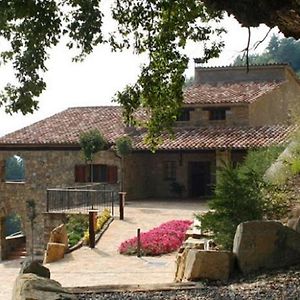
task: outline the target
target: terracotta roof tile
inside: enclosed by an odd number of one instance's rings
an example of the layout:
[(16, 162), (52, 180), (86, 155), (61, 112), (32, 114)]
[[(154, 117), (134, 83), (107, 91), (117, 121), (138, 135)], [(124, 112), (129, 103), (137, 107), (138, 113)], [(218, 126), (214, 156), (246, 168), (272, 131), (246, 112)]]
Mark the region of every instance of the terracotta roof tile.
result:
[[(0, 138), (0, 145), (30, 145), (34, 146), (39, 145), (78, 145), (80, 133), (95, 128), (99, 130), (110, 143), (114, 143), (117, 137), (124, 135), (128, 132), (125, 127), (122, 120), (122, 109), (118, 107), (109, 106), (111, 107), (84, 107), (70, 108), (60, 113), (17, 131)], [(159, 146), (159, 150), (189, 150), (212, 149), (224, 149), (228, 148), (241, 149), (270, 146), (272, 144), (281, 144), (287, 141), (290, 133), (294, 128), (290, 126), (276, 125), (277, 126), (249, 127), (211, 127), (189, 128), (174, 128), (174, 140), (166, 133), (162, 135), (163, 143)], [(146, 150), (147, 146), (143, 143), (144, 131), (135, 130), (132, 135), (135, 150)], [(146, 117), (141, 112), (140, 117)]]
[[(285, 144), (289, 139), (290, 135), (296, 128), (292, 126), (278, 125), (272, 126), (250, 127), (217, 127), (183, 128), (176, 128), (174, 132), (174, 138), (170, 137), (167, 133), (162, 136), (163, 143), (159, 146), (159, 150), (199, 150), (222, 149), (242, 149), (268, 147), (266, 146)], [(135, 148), (139, 150), (145, 150), (147, 149), (140, 136), (138, 141), (136, 138)]]
[(184, 93), (184, 104), (230, 104), (234, 103), (238, 104), (247, 103), (251, 103), (255, 102), (258, 98), (267, 93), (275, 89), (281, 85), (283, 81), (279, 82), (244, 82), (229, 84), (221, 84), (215, 85), (203, 84), (196, 86), (191, 87), (186, 89)]

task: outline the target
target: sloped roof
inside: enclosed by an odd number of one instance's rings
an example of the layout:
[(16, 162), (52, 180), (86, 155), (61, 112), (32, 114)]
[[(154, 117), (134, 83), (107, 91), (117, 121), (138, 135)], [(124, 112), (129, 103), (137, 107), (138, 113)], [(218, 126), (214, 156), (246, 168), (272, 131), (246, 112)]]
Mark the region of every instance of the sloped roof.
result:
[[(78, 146), (80, 134), (91, 129), (98, 129), (103, 135), (109, 143), (113, 144), (117, 138), (129, 132), (122, 121), (122, 108), (114, 106), (106, 107), (82, 107), (70, 108), (60, 113), (17, 131), (0, 138), (0, 147), (6, 146), (17, 147), (23, 145), (27, 147), (34, 146), (46, 146), (61, 145), (73, 147)], [(174, 128), (174, 140), (166, 133), (162, 135), (163, 141), (158, 150), (189, 150), (212, 149), (224, 149), (228, 148), (241, 149), (263, 147), (273, 144), (281, 144), (287, 141), (289, 134), (293, 129), (292, 126), (276, 125), (277, 126), (249, 127), (211, 127), (189, 128)], [(136, 150), (148, 150), (147, 146), (144, 144), (143, 139), (145, 132), (141, 130), (135, 130), (132, 134), (133, 143)], [(144, 117), (142, 112), (140, 117)]]
[(267, 93), (279, 87), (284, 81), (276, 82), (267, 82), (249, 82), (229, 83), (217, 84), (219, 85), (202, 84), (188, 88), (184, 91), (184, 104), (201, 104), (199, 105), (208, 104), (249, 104), (255, 102), (258, 98)]
[(110, 143), (114, 142), (116, 138), (125, 134), (121, 107), (113, 106), (104, 106), (100, 107), (78, 107), (70, 108), (38, 122), (0, 138), (0, 144), (35, 144), (39, 145), (48, 144), (78, 144), (80, 135), (83, 132), (93, 129), (98, 129)]
[[(201, 150), (224, 149), (243, 149), (267, 147), (267, 146), (285, 144), (288, 140), (291, 133), (295, 128), (293, 126), (277, 125), (271, 126), (249, 127), (210, 127), (188, 128), (175, 128), (173, 138), (166, 133), (162, 135), (162, 143), (159, 147), (159, 150)], [(138, 141), (137, 139), (134, 147), (138, 150), (146, 150), (147, 146), (143, 142), (141, 136)]]

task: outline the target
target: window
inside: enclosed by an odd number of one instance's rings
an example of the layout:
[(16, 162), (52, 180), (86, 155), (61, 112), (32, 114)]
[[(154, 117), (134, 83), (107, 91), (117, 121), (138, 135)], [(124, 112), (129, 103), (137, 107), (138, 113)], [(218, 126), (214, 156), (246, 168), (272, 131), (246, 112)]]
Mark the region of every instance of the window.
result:
[(101, 164), (93, 164), (91, 169), (91, 165), (75, 165), (75, 182), (101, 182), (112, 183), (117, 183), (118, 179), (118, 170), (117, 166), (112, 166)]
[(202, 109), (205, 110), (209, 112), (209, 120), (226, 120), (226, 111), (231, 109), (227, 107), (220, 107), (218, 108), (206, 108)]
[(5, 172), (5, 181), (12, 182), (24, 182), (25, 180), (25, 170), (24, 161), (20, 156), (16, 155), (9, 157), (5, 162), (5, 164), (2, 168), (1, 174), (4, 170)]
[(193, 108), (183, 108), (183, 110), (182, 108), (178, 117), (177, 116), (177, 121), (190, 121), (190, 112), (194, 110)]
[(211, 110), (209, 114), (209, 120), (225, 120), (226, 118), (226, 110), (224, 109), (214, 109), (216, 110)]
[(164, 163), (164, 179), (167, 180), (176, 180), (176, 162), (174, 161), (167, 161), (165, 162)]

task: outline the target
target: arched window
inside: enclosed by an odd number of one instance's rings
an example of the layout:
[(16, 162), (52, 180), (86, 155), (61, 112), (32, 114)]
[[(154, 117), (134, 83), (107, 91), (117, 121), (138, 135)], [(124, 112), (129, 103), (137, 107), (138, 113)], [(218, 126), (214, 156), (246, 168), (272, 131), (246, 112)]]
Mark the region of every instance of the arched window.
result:
[(12, 213), (5, 218), (5, 235), (6, 237), (20, 232), (22, 231), (21, 220), (21, 216), (15, 213)]
[(25, 181), (25, 172), (24, 161), (20, 156), (16, 155), (14, 155), (6, 160), (5, 165), (5, 179), (6, 181), (17, 182), (21, 182)]

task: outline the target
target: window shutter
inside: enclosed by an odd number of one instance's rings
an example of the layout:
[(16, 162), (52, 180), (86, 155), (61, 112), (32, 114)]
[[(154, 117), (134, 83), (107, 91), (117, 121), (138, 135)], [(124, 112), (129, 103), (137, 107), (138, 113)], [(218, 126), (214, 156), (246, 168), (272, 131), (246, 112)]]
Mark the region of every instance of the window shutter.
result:
[(117, 183), (118, 179), (118, 170), (117, 166), (108, 166), (107, 169), (107, 182), (111, 184)]
[(87, 168), (86, 165), (75, 165), (75, 182), (86, 182), (87, 177), (87, 173), (86, 172)]
[(5, 180), (5, 160), (0, 160), (0, 182), (4, 182)]

